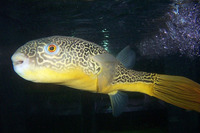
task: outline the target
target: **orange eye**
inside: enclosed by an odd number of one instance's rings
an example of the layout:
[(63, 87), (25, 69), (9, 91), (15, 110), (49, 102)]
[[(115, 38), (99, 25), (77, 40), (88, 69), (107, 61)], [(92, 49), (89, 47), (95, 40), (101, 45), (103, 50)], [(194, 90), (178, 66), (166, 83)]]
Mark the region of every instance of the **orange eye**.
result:
[(52, 53), (53, 52), (55, 52), (57, 47), (55, 46), (57, 45), (51, 44), (48, 46), (48, 51)]
[(53, 43), (51, 43), (45, 46), (44, 47), (45, 52), (50, 55), (54, 55), (58, 53), (59, 51), (59, 46)]

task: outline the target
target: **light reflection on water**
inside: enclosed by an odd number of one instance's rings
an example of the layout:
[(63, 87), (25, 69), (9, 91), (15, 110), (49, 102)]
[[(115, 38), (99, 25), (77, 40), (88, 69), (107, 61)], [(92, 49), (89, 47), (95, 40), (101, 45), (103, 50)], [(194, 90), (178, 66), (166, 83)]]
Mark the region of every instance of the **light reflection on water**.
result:
[(109, 31), (107, 29), (103, 29), (102, 31), (103, 35), (103, 38), (101, 44), (104, 48), (106, 50), (109, 52), (109, 48), (108, 50), (109, 46)]

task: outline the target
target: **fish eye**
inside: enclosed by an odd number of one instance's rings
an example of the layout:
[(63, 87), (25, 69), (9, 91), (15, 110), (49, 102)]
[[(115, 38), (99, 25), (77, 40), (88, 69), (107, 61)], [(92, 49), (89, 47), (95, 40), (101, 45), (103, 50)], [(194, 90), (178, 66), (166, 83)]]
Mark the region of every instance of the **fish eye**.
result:
[(44, 47), (45, 51), (47, 54), (54, 55), (58, 53), (59, 49), (59, 48), (56, 44), (52, 43), (49, 44)]
[(55, 52), (56, 50), (56, 45), (52, 44), (51, 43), (48, 47), (48, 51), (51, 52)]

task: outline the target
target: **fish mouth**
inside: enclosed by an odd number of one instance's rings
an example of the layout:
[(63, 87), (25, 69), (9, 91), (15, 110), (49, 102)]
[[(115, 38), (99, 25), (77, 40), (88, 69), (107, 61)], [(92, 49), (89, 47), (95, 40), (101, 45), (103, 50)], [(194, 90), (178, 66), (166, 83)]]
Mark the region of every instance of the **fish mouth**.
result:
[(16, 66), (24, 64), (28, 58), (22, 53), (16, 53), (11, 57), (12, 63), (13, 61), (13, 66)]
[(15, 52), (11, 58), (13, 64), (13, 68), (14, 70), (19, 76), (24, 77), (25, 71), (30, 69), (30, 64), (29, 59), (26, 55), (22, 53), (16, 52), (16, 54)]
[(13, 64), (15, 66), (22, 64), (23, 64), (24, 61), (22, 60), (17, 60), (19, 61), (14, 61)]

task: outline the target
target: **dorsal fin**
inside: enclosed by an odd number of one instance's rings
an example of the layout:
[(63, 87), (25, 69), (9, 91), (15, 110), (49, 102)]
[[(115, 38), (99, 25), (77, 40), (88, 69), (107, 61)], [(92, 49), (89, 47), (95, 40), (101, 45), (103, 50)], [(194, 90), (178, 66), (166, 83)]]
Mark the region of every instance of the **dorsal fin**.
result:
[(136, 59), (136, 55), (134, 51), (131, 49), (129, 45), (127, 46), (119, 52), (117, 56), (116, 55), (117, 60), (118, 60), (127, 68), (132, 68), (135, 64)]

